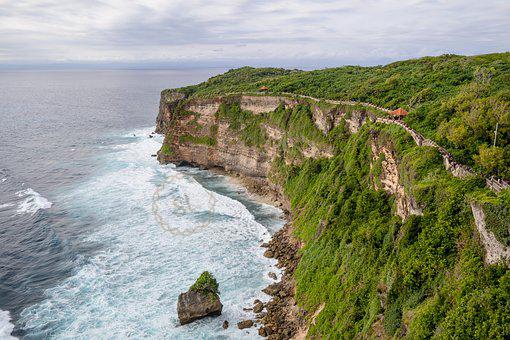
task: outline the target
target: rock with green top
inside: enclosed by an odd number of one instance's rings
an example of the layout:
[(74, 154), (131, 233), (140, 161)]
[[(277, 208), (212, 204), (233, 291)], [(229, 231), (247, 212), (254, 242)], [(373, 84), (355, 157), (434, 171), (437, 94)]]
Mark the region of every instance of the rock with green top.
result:
[(187, 292), (179, 294), (177, 310), (180, 323), (183, 325), (208, 316), (220, 316), (223, 307), (220, 301), (217, 281), (209, 272), (205, 271), (200, 276)]

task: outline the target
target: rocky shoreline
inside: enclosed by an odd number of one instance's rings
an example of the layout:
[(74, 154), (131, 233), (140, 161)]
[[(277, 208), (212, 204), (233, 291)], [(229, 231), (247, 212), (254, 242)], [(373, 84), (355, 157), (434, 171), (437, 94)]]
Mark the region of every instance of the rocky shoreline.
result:
[(299, 262), (300, 257), (298, 251), (302, 245), (296, 238), (292, 236), (292, 228), (289, 222), (274, 235), (268, 244), (263, 244), (266, 249), (264, 256), (274, 258), (278, 261), (277, 267), (283, 269), (283, 274), (281, 280), (266, 287), (263, 291), (272, 297), (271, 300), (264, 305), (266, 312), (260, 319), (263, 325), (259, 330), (259, 335), (268, 336), (268, 339), (289, 339), (295, 337), (304, 327), (305, 323), (306, 311), (298, 307), (295, 300), (295, 281), (293, 277), (294, 272)]
[[(280, 281), (269, 285), (262, 291), (272, 297), (265, 305), (259, 301), (255, 301), (253, 310), (256, 317), (256, 321), (262, 325), (258, 330), (258, 334), (271, 340), (296, 338), (304, 329), (306, 312), (297, 306), (294, 298), (295, 294), (295, 283), (293, 275), (300, 258), (298, 252), (302, 245), (292, 234), (292, 226), (290, 222), (290, 203), (282, 193), (280, 189), (265, 178), (257, 178), (230, 171), (226, 171), (221, 168), (208, 169), (219, 174), (228, 176), (246, 188), (249, 194), (259, 201), (276, 206), (284, 211), (286, 222), (284, 226), (274, 234), (269, 242), (261, 245), (265, 249), (264, 256), (276, 259), (278, 268), (282, 269), (282, 275)], [(271, 276), (276, 277), (274, 273), (267, 273)]]
[[(254, 320), (243, 320), (237, 325), (241, 329), (247, 328), (246, 321), (253, 321), (248, 328), (259, 323), (258, 334), (272, 340), (299, 338), (305, 328), (305, 318), (307, 313), (296, 305), (295, 297), (295, 283), (293, 275), (300, 258), (298, 251), (303, 245), (292, 234), (292, 226), (290, 222), (290, 203), (284, 195), (279, 187), (269, 182), (268, 178), (247, 176), (233, 171), (227, 171), (220, 167), (211, 168), (199, 166), (202, 170), (207, 170), (217, 174), (226, 176), (246, 188), (249, 194), (258, 201), (278, 207), (284, 211), (286, 223), (281, 229), (274, 234), (269, 242), (260, 246), (266, 249), (263, 256), (277, 260), (277, 268), (282, 269), (282, 275), (280, 281), (271, 284), (262, 290), (271, 297), (270, 301), (263, 303), (258, 300), (254, 301), (253, 311), (255, 315)], [(270, 272), (269, 276), (275, 279), (276, 275)], [(181, 165), (194, 166), (198, 165), (186, 163)]]

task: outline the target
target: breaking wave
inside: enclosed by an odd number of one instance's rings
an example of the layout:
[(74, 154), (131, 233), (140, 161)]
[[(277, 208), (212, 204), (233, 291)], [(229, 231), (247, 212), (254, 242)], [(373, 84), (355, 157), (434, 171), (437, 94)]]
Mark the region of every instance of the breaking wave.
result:
[(51, 208), (52, 202), (48, 201), (47, 199), (31, 188), (30, 188), (16, 192), (16, 195), (23, 199), (18, 205), (16, 212), (19, 214), (24, 214), (26, 213), (34, 215), (39, 209), (47, 209)]
[(11, 334), (13, 330), (14, 326), (10, 321), (11, 321), (10, 314), (6, 311), (0, 310), (0, 339), (4, 340), (17, 339), (13, 337), (12, 338)]
[[(58, 202), (68, 202), (73, 213), (83, 217), (92, 216), (99, 223), (87, 240), (100, 245), (101, 250), (78, 266), (74, 274), (59, 285), (46, 291), (44, 300), (23, 310), (19, 322), (27, 339), (48, 338), (147, 338), (184, 339), (257, 337), (256, 329), (239, 331), (235, 326), (225, 330), (221, 326), (224, 319), (233, 323), (253, 316), (242, 308), (251, 306), (254, 299), (267, 300), (261, 289), (271, 282), (267, 276), (268, 270), (277, 272), (274, 261), (264, 258), (259, 243), (270, 238), (268, 230), (258, 222), (246, 207), (238, 201), (207, 189), (191, 176), (179, 171), (172, 165), (162, 166), (151, 156), (161, 146), (161, 138), (146, 138), (151, 130), (142, 130), (125, 137), (133, 141), (112, 147), (113, 152), (103, 158), (104, 170), (89, 182), (83, 184), (65, 197), (60, 197)], [(219, 280), (223, 312), (220, 318), (204, 319), (186, 326), (178, 326), (176, 304), (179, 293), (185, 291), (204, 270), (210, 270)]]

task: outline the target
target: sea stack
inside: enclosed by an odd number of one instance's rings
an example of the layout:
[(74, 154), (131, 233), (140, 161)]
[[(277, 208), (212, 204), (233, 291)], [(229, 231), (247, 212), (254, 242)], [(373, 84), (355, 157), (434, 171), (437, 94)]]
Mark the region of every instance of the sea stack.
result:
[(222, 309), (222, 305), (220, 301), (217, 281), (209, 272), (204, 271), (188, 291), (179, 295), (177, 309), (179, 320), (181, 325), (187, 324), (199, 319), (209, 316), (217, 316), (221, 315)]

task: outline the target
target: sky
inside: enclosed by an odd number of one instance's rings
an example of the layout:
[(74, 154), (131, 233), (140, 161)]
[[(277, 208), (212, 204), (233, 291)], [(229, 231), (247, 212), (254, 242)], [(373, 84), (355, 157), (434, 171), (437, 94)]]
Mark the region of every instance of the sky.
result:
[(273, 1), (157, 0), (132, 1), (124, 0), (0, 0), (0, 67), (28, 65), (117, 65), (138, 67), (151, 66), (275, 66), (316, 68), (349, 64), (371, 65), (424, 56), (451, 53), (467, 55), (510, 51), (510, 0), (359, 0)]

